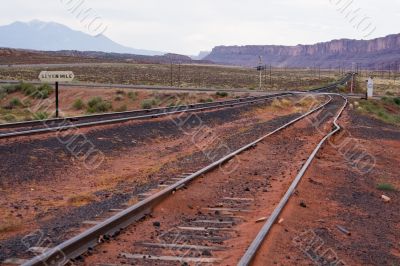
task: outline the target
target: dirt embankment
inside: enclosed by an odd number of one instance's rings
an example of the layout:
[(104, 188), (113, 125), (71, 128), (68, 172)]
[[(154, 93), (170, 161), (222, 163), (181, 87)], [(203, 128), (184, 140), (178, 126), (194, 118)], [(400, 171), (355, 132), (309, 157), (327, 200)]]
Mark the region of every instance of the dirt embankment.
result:
[[(37, 229), (42, 229), (56, 244), (76, 233), (75, 228), (79, 228), (82, 221), (93, 219), (112, 208), (120, 208), (125, 203), (135, 199), (137, 195), (157, 186), (161, 182), (174, 176), (206, 166), (221, 156), (239, 147), (282, 125), (287, 120), (297, 116), (309, 107), (305, 103), (295, 104), (299, 99), (295, 98), (292, 103), (275, 101), (271, 103), (231, 108), (215, 111), (201, 112), (196, 115), (188, 115), (154, 119), (150, 121), (136, 121), (115, 125), (82, 129), (78, 133), (84, 136), (105, 155), (105, 159), (99, 168), (94, 170), (85, 168), (79, 158), (72, 155), (68, 147), (52, 134), (20, 138), (16, 140), (0, 141), (2, 166), (0, 170), (1, 181), (0, 214), (5, 222), (1, 238), (9, 240), (1, 242), (1, 253), (5, 257), (13, 256), (25, 250), (20, 240), (23, 235)], [(176, 121), (190, 121), (182, 127), (177, 126)], [(218, 149), (226, 146), (230, 149)]]
[[(368, 116), (358, 114), (352, 110), (348, 110), (342, 118), (340, 123), (344, 125), (344, 131), (333, 139), (320, 153), (298, 188), (296, 193), (281, 216), (285, 220), (283, 224), (275, 226), (271, 235), (264, 244), (260, 254), (255, 261), (255, 265), (324, 265), (329, 262), (338, 265), (400, 265), (400, 179), (398, 169), (400, 161), (400, 128), (386, 124)], [(381, 195), (389, 197), (391, 202), (385, 203)], [(306, 204), (306, 209), (300, 206), (301, 201)]]

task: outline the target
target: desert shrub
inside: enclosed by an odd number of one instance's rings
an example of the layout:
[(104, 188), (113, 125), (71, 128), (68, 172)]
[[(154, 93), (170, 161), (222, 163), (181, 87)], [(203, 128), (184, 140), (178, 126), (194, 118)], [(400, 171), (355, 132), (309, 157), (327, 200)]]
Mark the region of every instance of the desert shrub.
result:
[(123, 101), (124, 97), (122, 95), (118, 95), (113, 99), (116, 101)]
[[(360, 102), (360, 106), (356, 109), (361, 112), (368, 113), (388, 123), (396, 124), (400, 124), (400, 116), (390, 113), (380, 101), (375, 101), (365, 100)], [(382, 102), (393, 105), (396, 103), (394, 103), (392, 98), (387, 98), (386, 100), (382, 98)]]
[(85, 104), (82, 99), (76, 99), (73, 104), (73, 108), (76, 110), (82, 110), (85, 106)]
[(16, 117), (15, 116), (11, 114), (8, 114), (4, 116), (3, 119), (8, 122), (14, 122), (16, 121)]
[(123, 112), (127, 111), (127, 105), (123, 105), (119, 107), (114, 111), (119, 112)]
[(393, 100), (395, 104), (400, 106), (400, 97), (397, 97), (393, 99)]
[(380, 183), (382, 184), (378, 184), (377, 187), (378, 190), (387, 191), (396, 191), (395, 187), (391, 184), (387, 183)]
[(32, 103), (30, 99), (24, 99), (23, 104), (24, 107), (30, 107)]
[(35, 120), (45, 120), (49, 118), (49, 114), (46, 112), (45, 112), (40, 111), (36, 112), (33, 116)]
[(138, 93), (136, 92), (130, 92), (129, 91), (128, 96), (132, 101), (135, 101), (137, 99)]
[(21, 91), (22, 92), (27, 96), (35, 95), (33, 94), (37, 91), (35, 86), (29, 83), (27, 83), (21, 82), (21, 83), (17, 85), (17, 90)]
[(199, 103), (210, 103), (214, 101), (212, 98), (208, 98), (206, 99), (201, 99), (200, 98)]
[(150, 109), (157, 104), (156, 100), (154, 99), (147, 99), (143, 101), (142, 101), (141, 105), (142, 109)]
[(124, 95), (127, 93), (123, 90), (117, 90), (116, 93), (118, 95)]
[(0, 88), (0, 93), (10, 94), (18, 91), (18, 85), (13, 85), (9, 84), (11, 85), (5, 85)]
[(216, 96), (221, 97), (227, 97), (228, 95), (228, 93), (227, 92), (219, 91), (216, 93)]
[(107, 112), (111, 110), (112, 109), (112, 105), (111, 103), (104, 100), (100, 97), (95, 97), (90, 100), (89, 99), (87, 110), (88, 113), (92, 113)]
[(53, 88), (48, 84), (44, 84), (40, 86), (36, 89), (36, 90), (35, 94), (33, 96), (36, 98), (41, 99), (45, 99), (49, 97), (53, 92)]
[(44, 99), (48, 98), (51, 93), (53, 93), (53, 88), (48, 84), (44, 84), (37, 87), (29, 83), (22, 82), (20, 83), (14, 87), (11, 87), (8, 89), (10, 94), (12, 90), (13, 91), (19, 91), (23, 92), (26, 96), (28, 96), (39, 99)]
[(12, 98), (9, 103), (9, 107), (12, 109), (13, 108), (22, 106), (22, 103), (20, 99), (16, 97), (14, 98)]

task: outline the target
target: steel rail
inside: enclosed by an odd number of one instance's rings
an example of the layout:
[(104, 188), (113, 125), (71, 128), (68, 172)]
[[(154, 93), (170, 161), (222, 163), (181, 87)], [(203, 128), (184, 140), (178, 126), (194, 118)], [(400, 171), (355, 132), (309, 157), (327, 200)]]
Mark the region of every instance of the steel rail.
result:
[(151, 118), (155, 118), (163, 116), (185, 113), (192, 112), (203, 111), (218, 108), (228, 107), (232, 107), (242, 105), (252, 104), (260, 102), (269, 100), (274, 98), (278, 98), (283, 96), (294, 95), (294, 93), (284, 93), (280, 94), (264, 96), (262, 98), (239, 102), (222, 104), (216, 106), (193, 108), (188, 107), (187, 109), (174, 111), (168, 111), (160, 113), (145, 115), (105, 120), (82, 123), (75, 124), (67, 120), (64, 121), (69, 125), (58, 126), (36, 129), (21, 131), (16, 131), (0, 134), (0, 139), (24, 136), (54, 132), (64, 131), (69, 129), (80, 128), (95, 126), (112, 124), (142, 119)]
[(328, 95), (329, 99), (324, 103), (293, 120), (267, 134), (253, 142), (235, 151), (191, 175), (142, 201), (117, 214), (95, 226), (49, 250), (23, 264), (23, 266), (61, 265), (65, 265), (69, 261), (81, 255), (98, 244), (100, 239), (114, 235), (141, 218), (146, 214), (150, 212), (151, 208), (155, 206), (171, 195), (176, 191), (188, 184), (198, 177), (228, 162), (241, 153), (254, 147), (259, 143), (267, 138), (288, 127), (323, 108), (331, 102), (332, 98)]
[[(76, 87), (99, 88), (118, 88), (122, 89), (145, 90), (154, 90), (169, 91), (192, 92), (217, 92), (222, 90), (218, 88), (212, 88), (200, 87), (202, 88), (194, 87), (180, 87), (172, 86), (150, 85), (129, 85), (123, 84), (91, 83), (80, 82), (78, 83), (60, 83), (60, 86), (67, 87)], [(228, 92), (245, 93), (250, 92), (254, 92), (265, 93), (265, 91), (256, 90), (250, 91), (247, 89), (232, 88), (234, 89), (225, 90)], [(0, 80), (0, 84), (19, 84), (21, 81), (13, 80)], [(28, 80), (24, 81), (35, 85), (39, 85), (43, 84), (42, 82), (33, 80), (29, 81)]]
[[(208, 103), (193, 104), (185, 106), (181, 106), (161, 108), (157, 108), (146, 110), (140, 110), (92, 115), (86, 116), (69, 117), (60, 119), (51, 119), (38, 121), (34, 121), (4, 124), (0, 125), (0, 129), (11, 128), (18, 128), (41, 125), (46, 126), (45, 128), (26, 130), (22, 130), (4, 133), (0, 134), (0, 139), (46, 133), (67, 130), (72, 128), (91, 127), (89, 126), (103, 125), (123, 122), (138, 119), (152, 118), (184, 112), (208, 110), (208, 109), (225, 107), (229, 105), (233, 106), (238, 105), (247, 104), (248, 102), (269, 99), (281, 96), (290, 95), (294, 93), (289, 92), (287, 93), (283, 93), (263, 96), (242, 98), (238, 99)], [(151, 113), (156, 112), (155, 114), (151, 114), (139, 116), (120, 118), (83, 123), (74, 123), (76, 120), (111, 117), (111, 116), (130, 115), (142, 113)], [(339, 85), (348, 81), (351, 77), (352, 73), (349, 73), (342, 79), (325, 87), (311, 90), (313, 92), (317, 92), (328, 89), (335, 88)], [(68, 125), (59, 126), (47, 125), (54, 122), (60, 122)]]
[(347, 98), (339, 94), (328, 94), (342, 97), (345, 101), (343, 106), (334, 118), (333, 123), (335, 128), (323, 138), (314, 150), (295, 178), (288, 190), (285, 194), (264, 225), (241, 259), (237, 265), (240, 266), (245, 266), (250, 265), (255, 257), (257, 252), (260, 248), (263, 242), (269, 233), (277, 219), (289, 201), (289, 200), (295, 191), (296, 188), (300, 182), (319, 151), (325, 142), (336, 133), (341, 130), (341, 128), (337, 121), (342, 114), (348, 103)]
[(352, 76), (356, 74), (354, 73), (347, 73), (345, 77), (344, 77), (338, 81), (332, 84), (318, 88), (310, 90), (308, 91), (313, 92), (321, 92), (328, 91), (328, 90), (336, 88), (339, 85), (341, 85), (351, 80)]
[(212, 106), (218, 107), (219, 105), (239, 102), (253, 100), (272, 95), (265, 95), (261, 96), (244, 97), (242, 98), (223, 101), (218, 101), (210, 103), (200, 103), (168, 107), (164, 107), (148, 109), (136, 110), (120, 112), (113, 112), (98, 114), (78, 116), (74, 116), (62, 118), (58, 118), (42, 120), (27, 121), (21, 122), (0, 124), (0, 129), (9, 128), (17, 128), (22, 127), (42, 125), (43, 123), (47, 123), (62, 122), (66, 120), (75, 121), (84, 119), (103, 118), (115, 116), (128, 115), (132, 115), (140, 113), (151, 113), (155, 112), (157, 113), (164, 112), (167, 110), (182, 109), (190, 107), (191, 108), (199, 107)]

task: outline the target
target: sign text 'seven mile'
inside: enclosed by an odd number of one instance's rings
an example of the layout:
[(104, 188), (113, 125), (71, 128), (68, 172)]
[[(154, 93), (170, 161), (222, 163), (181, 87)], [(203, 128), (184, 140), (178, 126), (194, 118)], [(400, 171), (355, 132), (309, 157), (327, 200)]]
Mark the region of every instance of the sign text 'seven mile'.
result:
[(69, 82), (73, 81), (74, 77), (74, 73), (71, 71), (41, 71), (39, 75), (39, 80), (41, 80), (43, 82), (49, 82), (47, 83), (56, 82)]

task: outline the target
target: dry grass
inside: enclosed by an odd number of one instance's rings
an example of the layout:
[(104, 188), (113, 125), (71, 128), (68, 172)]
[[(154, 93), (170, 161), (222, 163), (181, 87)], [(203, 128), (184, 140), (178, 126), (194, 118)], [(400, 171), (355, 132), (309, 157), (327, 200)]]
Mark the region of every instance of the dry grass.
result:
[(127, 202), (128, 207), (129, 206), (132, 206), (139, 202), (139, 199), (136, 197), (132, 198)]
[(271, 106), (274, 108), (279, 109), (286, 109), (293, 106), (293, 101), (286, 99), (276, 99), (272, 102)]
[(366, 81), (371, 75), (374, 79), (374, 84), (375, 94), (380, 96), (389, 95), (396, 95), (400, 96), (400, 73), (394, 73), (392, 72), (389, 76), (389, 72), (372, 71), (370, 72), (363, 72), (362, 76), (358, 78), (359, 86), (361, 91), (366, 92)]
[(16, 231), (21, 225), (21, 221), (13, 217), (4, 217), (0, 222), (0, 233), (7, 233)]
[[(84, 115), (88, 113), (96, 113), (106, 111), (120, 111), (142, 109), (141, 103), (144, 101), (151, 103), (149, 107), (162, 107), (179, 104), (192, 104), (209, 99), (212, 102), (221, 98), (214, 93), (207, 93), (203, 92), (199, 93), (193, 92), (189, 93), (153, 91), (133, 91), (117, 89), (95, 89), (75, 88), (62, 90), (60, 95), (61, 103), (60, 107), (62, 116), (69, 116)], [(6, 108), (14, 98), (24, 99), (24, 95), (19, 92), (5, 93), (3, 98), (0, 98), (0, 123), (28, 120), (32, 120), (42, 114), (51, 115), (54, 110), (55, 105), (53, 101), (39, 101), (36, 99), (29, 99), (29, 105), (19, 104), (12, 108)], [(226, 99), (237, 97), (242, 97), (242, 94), (237, 94), (231, 93)]]
[(69, 206), (78, 207), (84, 206), (95, 201), (96, 201), (96, 197), (94, 195), (88, 194), (82, 194), (78, 195), (73, 195), (68, 198), (67, 202)]
[[(75, 66), (59, 68), (50, 68), (47, 70), (70, 70), (76, 72), (76, 81), (120, 84), (145, 85), (156, 85), (167, 86), (171, 85), (170, 65), (154, 64), (120, 64), (115, 63), (103, 65)], [(233, 88), (258, 89), (259, 85), (259, 72), (251, 68), (203, 65), (181, 65), (181, 72), (178, 71), (178, 66), (173, 67), (172, 86), (193, 87), (211, 87), (218, 88), (222, 90), (228, 90)], [(283, 69), (273, 68), (271, 81), (269, 75), (269, 70), (263, 77), (263, 90), (269, 90), (298, 89), (307, 89), (329, 83), (335, 80), (340, 76), (337, 72), (331, 71), (322, 71), (321, 77), (314, 71), (307, 69)], [(37, 68), (5, 68), (0, 70), (0, 79), (27, 80), (36, 80), (41, 69)], [(109, 73), (109, 75), (103, 75), (103, 73)]]

